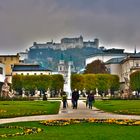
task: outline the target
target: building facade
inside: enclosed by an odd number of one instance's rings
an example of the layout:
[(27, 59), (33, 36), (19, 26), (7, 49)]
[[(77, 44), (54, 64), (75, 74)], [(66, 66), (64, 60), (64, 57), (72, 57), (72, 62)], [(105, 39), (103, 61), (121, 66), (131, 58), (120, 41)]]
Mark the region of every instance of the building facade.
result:
[(133, 54), (132, 56), (132, 54), (126, 57), (118, 58), (111, 59), (105, 63), (105, 64), (107, 68), (108, 69), (109, 69), (110, 74), (114, 74), (118, 75), (120, 79), (120, 83), (124, 84), (123, 88), (128, 88), (129, 86), (130, 76), (133, 72), (138, 71), (140, 71), (140, 53), (138, 54)]
[(20, 63), (25, 63), (28, 58), (28, 51), (26, 49), (26, 52), (19, 52), (19, 59)]
[(0, 64), (0, 82), (3, 83), (5, 79), (5, 65), (1, 63)]
[(42, 67), (40, 65), (36, 64), (15, 64), (13, 67), (12, 72), (12, 76), (15, 75), (51, 75), (52, 73), (52, 71)]
[(125, 81), (126, 79), (130, 80), (130, 74), (136, 71), (140, 70), (140, 54), (133, 54), (135, 55), (131, 55), (127, 57), (121, 62), (122, 70), (122, 76), (124, 79)]
[(118, 75), (120, 80), (120, 82), (124, 82), (124, 78), (122, 76), (122, 67), (121, 63), (125, 58), (126, 57), (123, 57), (119, 58), (113, 58), (105, 62), (105, 65), (109, 73), (114, 75)]
[(15, 55), (0, 55), (0, 62), (4, 64), (5, 66), (5, 74), (8, 79), (8, 82), (11, 83), (12, 73), (12, 66), (15, 64), (19, 64), (20, 63), (19, 58), (19, 54)]
[(104, 62), (105, 62), (113, 58), (118, 58), (125, 57), (129, 54), (122, 52), (125, 50), (121, 49), (108, 49), (110, 50), (106, 50), (101, 53), (98, 53), (92, 56), (89, 56), (85, 61), (85, 63), (86, 65), (91, 63), (92, 62), (96, 60), (100, 60)]

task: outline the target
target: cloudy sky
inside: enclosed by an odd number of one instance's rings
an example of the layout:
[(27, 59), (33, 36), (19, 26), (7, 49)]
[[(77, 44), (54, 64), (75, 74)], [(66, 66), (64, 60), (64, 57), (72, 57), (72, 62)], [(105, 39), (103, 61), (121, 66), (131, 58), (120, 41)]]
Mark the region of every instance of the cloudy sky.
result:
[(45, 42), (53, 40), (56, 42), (60, 42), (60, 39), (64, 37), (76, 37), (82, 35), (84, 38), (84, 40), (92, 40), (95, 38), (99, 38), (101, 44), (108, 48), (112, 48), (115, 47), (120, 48), (124, 48), (129, 51), (133, 51), (133, 48), (136, 46), (139, 52), (140, 50), (140, 0), (0, 0), (0, 54), (13, 54), (18, 52), (23, 51), (31, 46), (34, 41), (39, 42)]

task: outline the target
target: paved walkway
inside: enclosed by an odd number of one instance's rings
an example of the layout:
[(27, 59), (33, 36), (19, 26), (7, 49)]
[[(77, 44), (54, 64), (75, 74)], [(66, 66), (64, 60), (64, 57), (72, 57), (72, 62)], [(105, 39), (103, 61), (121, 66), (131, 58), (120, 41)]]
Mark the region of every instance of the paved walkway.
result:
[(86, 109), (85, 103), (81, 100), (78, 101), (78, 109), (72, 109), (71, 101), (69, 99), (68, 103), (68, 107), (67, 109), (63, 109), (62, 106), (62, 102), (61, 104), (60, 111), (59, 109), (59, 114), (55, 115), (46, 115), (32, 116), (22, 117), (10, 118), (4, 119), (0, 119), (0, 124), (15, 122), (33, 121), (48, 120), (60, 119), (67, 118), (79, 119), (86, 118), (90, 118), (107, 119), (111, 118), (120, 119), (133, 119), (140, 120), (140, 116), (134, 115), (121, 115), (110, 113), (105, 112), (94, 107), (93, 108), (92, 110), (87, 108)]

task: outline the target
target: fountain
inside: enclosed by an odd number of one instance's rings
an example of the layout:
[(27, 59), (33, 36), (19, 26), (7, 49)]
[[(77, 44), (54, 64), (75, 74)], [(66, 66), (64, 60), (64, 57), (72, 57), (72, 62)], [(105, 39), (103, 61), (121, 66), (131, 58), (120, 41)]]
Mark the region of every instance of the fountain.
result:
[(64, 88), (64, 90), (67, 94), (68, 99), (71, 99), (71, 62), (69, 62), (68, 65), (68, 73), (65, 79)]

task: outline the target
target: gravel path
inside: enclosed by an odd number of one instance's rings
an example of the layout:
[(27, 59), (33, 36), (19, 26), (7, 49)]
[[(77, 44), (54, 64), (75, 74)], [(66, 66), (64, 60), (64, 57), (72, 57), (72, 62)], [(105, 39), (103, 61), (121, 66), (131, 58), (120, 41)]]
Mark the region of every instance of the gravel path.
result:
[(78, 108), (76, 109), (72, 109), (71, 101), (69, 99), (68, 101), (68, 107), (67, 109), (63, 109), (62, 106), (62, 102), (61, 104), (59, 112), (59, 114), (55, 115), (44, 115), (32, 116), (18, 117), (14, 118), (10, 118), (0, 119), (0, 124), (16, 122), (34, 121), (47, 120), (63, 119), (70, 118), (77, 119), (90, 118), (107, 119), (113, 119), (111, 118), (118, 119), (133, 119), (140, 120), (140, 116), (136, 115), (122, 115), (116, 114), (105, 112), (94, 107), (93, 108), (92, 110), (87, 108), (86, 107), (85, 103), (81, 100), (78, 101)]

